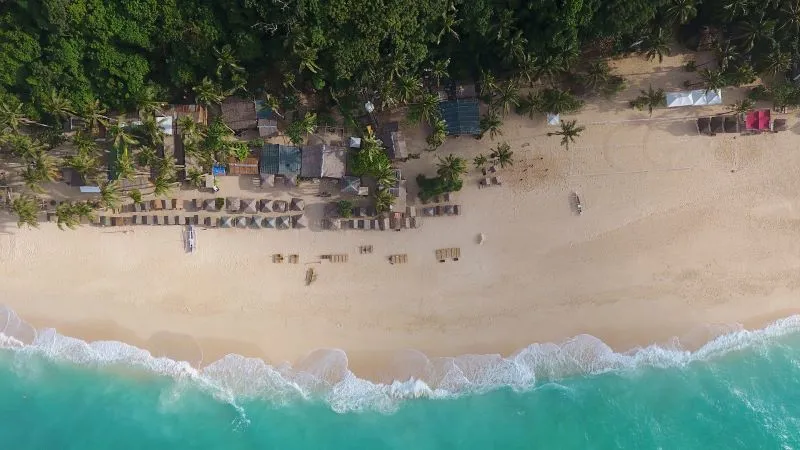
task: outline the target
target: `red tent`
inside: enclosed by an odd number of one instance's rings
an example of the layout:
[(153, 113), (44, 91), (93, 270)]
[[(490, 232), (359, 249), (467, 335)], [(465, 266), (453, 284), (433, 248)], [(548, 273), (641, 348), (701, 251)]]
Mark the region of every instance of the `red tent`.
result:
[(746, 114), (745, 123), (747, 130), (765, 131), (770, 129), (770, 109), (765, 109), (763, 110), (751, 111)]

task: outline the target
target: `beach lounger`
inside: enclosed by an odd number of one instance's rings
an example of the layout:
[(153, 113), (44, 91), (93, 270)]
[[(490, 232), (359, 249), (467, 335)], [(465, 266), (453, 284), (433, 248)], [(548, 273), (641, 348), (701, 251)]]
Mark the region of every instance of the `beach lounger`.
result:
[(155, 199), (157, 200), (152, 200), (152, 209), (157, 211), (160, 210), (164, 210), (165, 208), (165, 201), (160, 199)]
[(377, 219), (372, 219), (371, 221), (370, 219), (371, 225), (371, 229), (375, 230), (379, 230), (379, 220)]
[(272, 200), (265, 199), (261, 199), (263, 200), (259, 200), (259, 211), (262, 212), (269, 212), (271, 211), (270, 206), (272, 202), (270, 201)]
[(141, 202), (140, 205), (141, 205), (141, 209), (143, 212), (147, 212), (151, 210), (152, 209), (151, 206), (152, 206), (150, 202)]
[(167, 225), (173, 225), (172, 216), (167, 215), (165, 216), (164, 217), (164, 224)]
[(434, 207), (424, 207), (422, 211), (423, 215), (432, 217), (437, 215), (436, 212), (436, 208)]
[(458, 261), (460, 257), (460, 248), (446, 248), (440, 249), (435, 250), (436, 258), (439, 262), (444, 262), (448, 259), (452, 259), (454, 261)]
[(140, 217), (141, 224), (146, 225), (148, 225), (150, 222), (150, 216), (146, 215), (144, 215)]
[(135, 203), (134, 202), (133, 207), (134, 212), (140, 212), (142, 211), (142, 207), (141, 203)]
[(461, 205), (453, 205), (454, 215), (459, 216), (461, 213)]
[(273, 254), (272, 257), (272, 262), (275, 263), (282, 263), (284, 259), (284, 258), (282, 254)]
[(105, 226), (110, 226), (111, 224), (110, 218), (107, 216), (100, 216), (99, 218), (99, 222), (100, 226), (107, 227)]
[(359, 253), (362, 254), (369, 254), (373, 253), (373, 246), (371, 245), (361, 245), (363, 246), (359, 246)]
[(358, 229), (364, 229), (365, 225), (364, 224), (365, 221), (362, 219), (360, 219), (355, 221), (355, 228)]
[(392, 264), (402, 264), (407, 263), (408, 255), (406, 254), (396, 254), (394, 255), (390, 255), (389, 258), (389, 262)]
[(132, 221), (133, 225), (140, 225), (141, 223), (141, 219), (139, 215), (133, 215), (132, 217)]
[(155, 225), (161, 225), (162, 223), (162, 216), (156, 215), (154, 215), (152, 224)]
[(372, 220), (364, 220), (364, 230), (371, 230), (372, 228)]
[(332, 263), (344, 263), (348, 262), (348, 255), (346, 254), (333, 254), (329, 255), (323, 255), (321, 259), (325, 259), (331, 262)]
[(412, 206), (408, 206), (406, 209), (406, 215), (410, 217), (415, 217), (417, 216), (417, 212), (416, 207)]
[(451, 202), (451, 193), (448, 192), (443, 194), (443, 201), (446, 202)]
[(299, 255), (295, 254), (292, 254), (288, 255), (288, 263), (293, 264), (298, 264), (299, 262)]
[(403, 220), (403, 224), (406, 229), (410, 229), (411, 227), (411, 218), (409, 217), (405, 217)]
[(176, 225), (181, 225), (181, 222), (182, 216), (178, 215), (174, 215), (173, 218), (173, 224)]
[(194, 198), (196, 199), (192, 199), (191, 203), (192, 205), (192, 209), (196, 210), (202, 210), (204, 206), (204, 200), (202, 199)]
[(420, 219), (416, 217), (412, 217), (411, 220), (411, 228), (415, 228), (413, 229), (419, 228), (420, 224)]
[(196, 249), (196, 231), (194, 227), (195, 226), (189, 226), (189, 227), (187, 231), (187, 250), (191, 253), (195, 251)]

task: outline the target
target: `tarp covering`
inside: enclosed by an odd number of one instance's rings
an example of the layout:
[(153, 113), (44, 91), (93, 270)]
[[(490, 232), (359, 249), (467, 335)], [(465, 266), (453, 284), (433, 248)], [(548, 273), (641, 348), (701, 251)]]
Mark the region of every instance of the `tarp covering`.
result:
[(667, 107), (699, 106), (716, 105), (722, 104), (721, 92), (718, 90), (707, 90), (697, 90), (677, 92), (671, 92), (666, 94), (666, 101)]
[(458, 99), (453, 101), (441, 102), (438, 107), (447, 126), (447, 135), (480, 135), (480, 124), (479, 105), (477, 99)]
[(763, 110), (751, 111), (746, 114), (745, 123), (747, 130), (757, 130), (762, 131), (770, 129), (770, 110), (765, 109)]

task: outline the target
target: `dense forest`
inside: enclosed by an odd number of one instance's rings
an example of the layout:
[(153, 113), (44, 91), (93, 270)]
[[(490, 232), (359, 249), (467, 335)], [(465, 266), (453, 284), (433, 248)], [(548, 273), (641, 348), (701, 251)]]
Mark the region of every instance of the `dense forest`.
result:
[[(183, 0), (5, 0), (0, 9), (0, 154), (14, 162), (26, 187), (35, 194), (43, 192), (41, 184), (58, 179), (58, 167), (72, 167), (84, 180), (97, 179), (102, 199), (91, 207), (112, 207), (120, 203), (119, 180), (149, 173), (155, 195), (165, 195), (178, 181), (174, 160), (159, 155), (164, 142), (154, 114), (165, 102), (215, 105), (232, 95), (264, 100), (285, 121), (282, 132), (297, 144), (321, 122), (333, 119), (334, 108), (349, 126), (369, 100), (381, 111), (407, 105), (409, 120), (430, 124), (429, 151), (441, 146), (446, 135), (435, 90), (456, 81), (477, 81), (479, 95), (491, 108), (480, 120), (481, 137), (501, 135), (502, 117), (513, 111), (535, 118), (545, 112), (568, 113), (580, 109), (586, 98), (595, 95), (612, 96), (624, 87), (624, 79), (611, 73), (608, 59), (628, 53), (659, 61), (677, 46), (711, 49), (714, 57), (686, 64), (686, 71), (697, 71), (699, 82), (687, 82), (687, 87), (718, 88), (748, 84), (760, 76), (769, 83), (752, 90), (750, 98), (733, 107), (740, 112), (750, 108), (753, 100), (771, 100), (777, 108), (800, 104), (800, 89), (786, 78), (800, 74), (797, 63), (800, 52), (800, 0)], [(212, 164), (248, 156), (250, 143), (239, 141), (219, 119), (202, 126), (189, 119), (179, 124), (187, 155), (193, 155), (201, 167), (186, 170), (186, 180), (199, 187)], [(436, 178), (418, 178), (423, 197), (458, 189), (467, 162), (457, 156), (440, 157)], [(354, 166), (361, 173), (388, 182), (392, 171), (377, 140), (365, 135), (367, 148), (355, 157)], [(89, 129), (72, 137), (72, 153), (57, 159), (50, 151), (66, 139), (60, 131), (65, 117), (80, 115)], [(66, 203), (57, 210), (60, 225), (72, 226), (92, 211), (85, 203)], [(35, 224), (37, 208), (35, 196), (23, 195), (11, 205), (22, 223)], [(652, 110), (663, 105), (664, 90), (651, 88), (630, 103), (633, 108)], [(556, 134), (567, 149), (584, 128), (567, 120)], [(490, 155), (493, 163), (513, 164), (509, 147), (501, 143)], [(131, 129), (111, 115), (137, 111), (142, 122)], [(101, 123), (109, 135), (99, 144), (93, 137)], [(380, 189), (375, 200), (385, 208), (392, 200)], [(102, 166), (107, 154), (117, 155), (113, 171)], [(478, 168), (489, 159), (481, 154), (473, 163)], [(137, 202), (142, 194), (135, 190), (127, 194)], [(523, 96), (520, 87), (536, 87)]]
[(42, 118), (55, 91), (77, 109), (89, 107), (97, 98), (105, 108), (133, 109), (156, 98), (165, 101), (193, 101), (196, 94), (210, 99), (229, 92), (255, 97), (274, 96), (284, 102), (295, 91), (317, 92), (334, 101), (353, 95), (369, 98), (381, 107), (410, 102), (415, 86), (425, 81), (436, 84), (446, 79), (477, 79), (488, 71), (503, 79), (514, 75), (526, 81), (554, 80), (578, 68), (591, 58), (636, 51), (657, 57), (672, 39), (695, 44), (701, 29), (713, 26), (723, 36), (717, 44), (726, 67), (773, 73), (788, 70), (797, 52), (800, 35), (800, 2), (796, 0), (271, 0), (12, 0), (4, 2), (0, 14), (0, 95), (5, 103), (20, 100), (30, 117)]

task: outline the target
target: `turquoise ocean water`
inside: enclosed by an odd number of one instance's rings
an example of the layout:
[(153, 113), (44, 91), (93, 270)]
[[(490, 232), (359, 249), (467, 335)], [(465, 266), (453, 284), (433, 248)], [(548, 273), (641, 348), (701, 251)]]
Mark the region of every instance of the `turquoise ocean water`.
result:
[(347, 374), (332, 384), (235, 356), (200, 372), (181, 364), (152, 358), (134, 348), (111, 343), (92, 344), (44, 333), (30, 347), (0, 349), (0, 446), (10, 449), (228, 449), (619, 449), (800, 449), (800, 319), (795, 316), (754, 332), (739, 331), (720, 337), (695, 352), (652, 347), (624, 354), (613, 353), (598, 340), (584, 336), (561, 345), (534, 345), (511, 358), (465, 358), (449, 360), (434, 389), (419, 381), (378, 386)]

